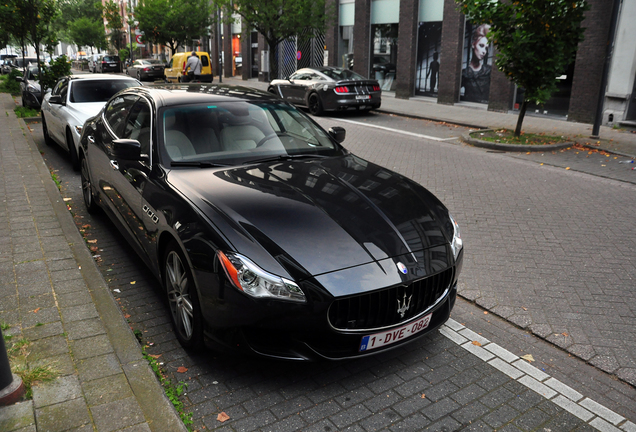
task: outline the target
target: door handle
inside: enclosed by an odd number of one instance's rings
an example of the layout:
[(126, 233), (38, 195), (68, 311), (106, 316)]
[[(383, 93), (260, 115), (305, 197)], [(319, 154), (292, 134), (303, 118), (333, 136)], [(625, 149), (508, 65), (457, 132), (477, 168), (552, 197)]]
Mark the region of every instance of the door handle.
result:
[(95, 140), (93, 136), (92, 135), (88, 135), (87, 140), (88, 138), (88, 140), (91, 144), (95, 144)]
[(115, 170), (119, 170), (118, 162), (115, 160), (110, 160), (111, 169), (112, 167)]

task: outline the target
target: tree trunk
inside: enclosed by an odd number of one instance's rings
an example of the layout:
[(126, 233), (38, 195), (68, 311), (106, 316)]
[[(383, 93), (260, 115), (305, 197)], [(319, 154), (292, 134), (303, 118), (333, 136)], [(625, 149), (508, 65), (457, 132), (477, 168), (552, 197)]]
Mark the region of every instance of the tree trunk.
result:
[(521, 133), (522, 126), (523, 120), (525, 116), (526, 111), (528, 102), (527, 99), (524, 98), (519, 114), (517, 123), (514, 134), (515, 137), (519, 137)]

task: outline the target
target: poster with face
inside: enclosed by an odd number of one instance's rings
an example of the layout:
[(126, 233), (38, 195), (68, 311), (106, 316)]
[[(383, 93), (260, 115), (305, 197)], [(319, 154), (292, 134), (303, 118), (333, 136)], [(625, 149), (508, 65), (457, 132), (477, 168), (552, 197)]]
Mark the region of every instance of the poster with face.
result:
[(441, 47), (442, 21), (435, 22), (420, 22), (418, 28), (418, 41), (417, 60), (416, 83), (416, 94), (427, 96), (437, 97), (439, 81), (439, 74)]
[(490, 81), (492, 66), (492, 59), (489, 53), (492, 52), (491, 45), (486, 38), (491, 27), (487, 24), (475, 24), (467, 20), (465, 30), (464, 45), (462, 67), (462, 75), (460, 97), (460, 101), (465, 101), (483, 103), (488, 103), (490, 86)]

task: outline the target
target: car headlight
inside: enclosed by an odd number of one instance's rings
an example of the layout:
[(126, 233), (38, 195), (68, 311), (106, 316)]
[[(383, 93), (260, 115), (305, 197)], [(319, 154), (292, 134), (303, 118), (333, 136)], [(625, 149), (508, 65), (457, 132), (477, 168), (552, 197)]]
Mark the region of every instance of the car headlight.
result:
[(81, 136), (82, 130), (83, 130), (83, 126), (81, 125), (77, 125), (74, 127), (76, 132), (77, 132), (77, 134)]
[(456, 260), (458, 256), (463, 247), (463, 241), (461, 237), (461, 234), (459, 226), (455, 220), (449, 212), (449, 217), (451, 221), (453, 228), (453, 236), (451, 244), (451, 248), (453, 253)]
[(272, 298), (297, 302), (306, 302), (306, 298), (303, 292), (295, 282), (286, 279), (269, 273), (263, 270), (247, 258), (241, 255), (233, 253), (224, 253), (218, 250), (217, 255), (222, 266), (228, 278), (237, 289), (253, 297), (260, 298)]
[(40, 91), (40, 89), (30, 84), (27, 87), (27, 91), (31, 93), (39, 93)]

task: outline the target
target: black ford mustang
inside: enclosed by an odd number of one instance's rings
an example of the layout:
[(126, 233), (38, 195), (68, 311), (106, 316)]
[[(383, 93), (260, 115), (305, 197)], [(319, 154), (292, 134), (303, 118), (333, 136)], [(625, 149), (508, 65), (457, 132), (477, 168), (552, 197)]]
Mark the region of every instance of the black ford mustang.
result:
[(164, 285), (178, 339), (184, 347), (200, 347), (205, 340), (280, 359), (342, 359), (380, 352), (414, 340), (445, 323), (454, 304), (463, 255), (462, 242), (458, 226), (440, 201), (418, 184), (398, 174), (353, 155), (339, 144), (346, 138), (344, 129), (335, 127), (326, 132), (302, 112), (268, 94), (245, 88), (213, 85), (168, 85), (160, 87), (129, 88), (115, 95), (98, 115), (85, 122), (81, 139), (81, 173), (85, 204), (90, 212), (102, 207)]

